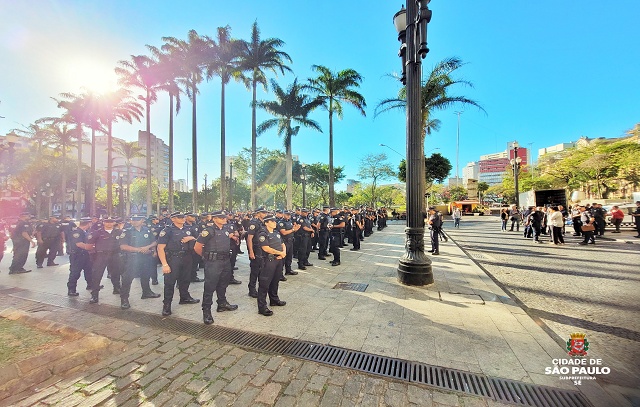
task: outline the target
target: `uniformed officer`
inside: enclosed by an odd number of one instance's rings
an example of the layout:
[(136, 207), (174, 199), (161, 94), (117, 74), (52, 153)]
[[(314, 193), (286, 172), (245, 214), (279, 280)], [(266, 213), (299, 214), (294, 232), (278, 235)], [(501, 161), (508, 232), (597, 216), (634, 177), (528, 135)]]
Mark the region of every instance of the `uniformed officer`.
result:
[(13, 254), (12, 263), (9, 269), (9, 274), (18, 274), (30, 272), (32, 271), (30, 270), (23, 269), (27, 259), (30, 247), (36, 247), (32, 237), (33, 229), (29, 221), (31, 215), (27, 212), (23, 212), (20, 216), (15, 228), (11, 235), (11, 239), (13, 244)]
[(333, 255), (333, 260), (331, 263), (332, 266), (336, 266), (340, 265), (341, 258), (340, 251), (340, 244), (342, 240), (342, 235), (341, 231), (345, 228), (345, 216), (341, 214), (339, 208), (332, 208), (330, 213), (333, 220), (331, 226), (330, 247), (330, 251)]
[(291, 212), (287, 211), (283, 211), (283, 217), (277, 225), (282, 240), (286, 248), (286, 256), (284, 259), (284, 263), (285, 275), (296, 275), (299, 273), (292, 270), (292, 258), (294, 236), (300, 226), (298, 223), (294, 224), (291, 220)]
[(180, 212), (175, 212), (170, 215), (173, 224), (164, 228), (160, 233), (158, 239), (158, 253), (162, 266), (162, 270), (164, 277), (164, 294), (162, 315), (167, 316), (171, 315), (171, 303), (173, 298), (175, 285), (177, 283), (180, 296), (179, 304), (194, 304), (201, 301), (192, 297), (188, 291), (189, 287), (190, 279), (192, 257), (189, 252), (189, 243), (196, 239), (188, 229), (184, 228), (185, 218), (184, 214)]
[(99, 292), (102, 287), (100, 284), (106, 268), (113, 285), (113, 294), (120, 294), (120, 280), (121, 262), (119, 256), (119, 239), (121, 231), (115, 228), (115, 218), (108, 217), (102, 221), (103, 228), (95, 231), (91, 231), (87, 237), (87, 244), (91, 245), (94, 256), (92, 262), (92, 273), (91, 293), (92, 297), (90, 303), (94, 304), (99, 302)]
[(249, 224), (247, 232), (247, 246), (249, 254), (250, 264), (250, 277), (248, 285), (249, 292), (249, 296), (256, 298), (258, 294), (256, 286), (260, 272), (264, 264), (263, 252), (259, 243), (256, 239), (256, 236), (259, 231), (264, 228), (262, 220), (268, 212), (264, 207), (260, 207), (256, 211), (253, 218)]
[(306, 270), (306, 267), (313, 266), (308, 260), (310, 250), (309, 240), (314, 233), (314, 231), (308, 218), (308, 208), (303, 208), (300, 210), (301, 214), (297, 221), (299, 228), (296, 234), (296, 239), (299, 239), (297, 260), (298, 262), (298, 269)]
[(318, 232), (319, 238), (319, 245), (318, 260), (325, 260), (328, 253), (329, 237), (329, 229), (330, 215), (329, 211), (330, 207), (326, 205), (322, 207), (322, 212), (318, 215), (317, 220)]
[(357, 209), (353, 207), (351, 209), (351, 216), (349, 220), (349, 223), (351, 227), (351, 240), (353, 247), (349, 250), (354, 251), (360, 250), (360, 236), (361, 232), (364, 227), (364, 223), (362, 218)]
[(157, 242), (150, 229), (143, 225), (144, 219), (143, 215), (133, 215), (131, 218), (131, 227), (122, 231), (119, 241), (120, 249), (125, 255), (124, 260), (122, 278), (122, 286), (120, 291), (121, 303), (121, 308), (126, 309), (130, 308), (129, 300), (130, 288), (134, 278), (139, 277), (142, 290), (142, 299), (159, 298), (160, 294), (153, 292), (150, 287), (150, 281), (152, 273), (156, 271), (156, 250)]
[(439, 233), (442, 221), (435, 208), (430, 206), (429, 211), (429, 217), (427, 222), (430, 226), (430, 233), (431, 245), (432, 249), (429, 251), (434, 255), (439, 255)]
[(236, 280), (234, 274), (234, 270), (237, 270), (236, 263), (237, 257), (240, 251), (241, 226), (237, 220), (236, 220), (231, 212), (227, 212), (227, 221), (225, 226), (229, 232), (230, 240), (230, 254), (231, 274), (229, 284), (239, 285), (242, 281)]
[[(75, 223), (68, 214), (60, 223), (60, 227), (62, 234), (63, 232), (64, 239), (66, 246), (66, 253), (68, 254), (70, 253), (69, 248), (69, 243), (70, 235), (72, 230), (78, 226)], [(64, 254), (61, 247), (57, 255), (61, 256)]]
[(68, 296), (78, 296), (77, 287), (77, 283), (80, 277), (81, 273), (84, 273), (85, 280), (87, 284), (87, 289), (91, 288), (92, 281), (91, 276), (92, 266), (89, 251), (93, 247), (87, 243), (87, 232), (91, 225), (91, 217), (80, 218), (79, 226), (70, 231), (67, 248), (69, 253), (70, 269), (69, 279), (67, 284), (68, 290)]
[(266, 298), (268, 293), (270, 306), (284, 306), (287, 302), (279, 300), (278, 291), (279, 281), (282, 276), (283, 260), (286, 256), (286, 246), (282, 241), (280, 235), (276, 229), (277, 224), (276, 219), (272, 216), (264, 218), (265, 228), (260, 231), (256, 237), (260, 244), (262, 249), (265, 254), (265, 263), (263, 268), (260, 273), (259, 280), (257, 303), (259, 313), (265, 316), (270, 316), (274, 314), (267, 306)]
[[(202, 259), (193, 249), (196, 241), (192, 241), (189, 245), (189, 251), (192, 257), (192, 262), (190, 278), (190, 283), (197, 283), (205, 281), (199, 278), (197, 272), (199, 268), (200, 262)], [(197, 216), (191, 212), (187, 212), (185, 215), (185, 223), (184, 227), (191, 231), (191, 236), (198, 237), (201, 231), (200, 225), (196, 221)]]
[(47, 260), (47, 266), (57, 266), (58, 264), (54, 262), (58, 252), (60, 244), (64, 239), (60, 224), (56, 215), (51, 215), (49, 221), (44, 223), (39, 226), (36, 232), (36, 236), (38, 244), (38, 248), (36, 252), (36, 260), (37, 268), (43, 268), (43, 262), (46, 256)]
[(230, 311), (236, 310), (239, 306), (230, 304), (227, 300), (226, 295), (226, 290), (231, 276), (230, 245), (231, 235), (228, 228), (224, 227), (227, 223), (227, 215), (225, 211), (216, 211), (212, 213), (213, 225), (205, 228), (198, 237), (194, 247), (195, 252), (205, 260), (204, 283), (204, 288), (202, 304), (203, 318), (203, 322), (208, 325), (214, 322), (211, 312), (211, 307), (213, 303), (213, 292), (216, 291), (217, 301), (217, 312)]
[[(164, 226), (160, 225), (158, 217), (154, 215), (149, 217), (148, 226), (155, 240), (157, 241), (160, 232), (163, 230)], [(158, 285), (157, 265), (161, 264), (156, 252), (156, 267), (151, 274), (151, 285)]]

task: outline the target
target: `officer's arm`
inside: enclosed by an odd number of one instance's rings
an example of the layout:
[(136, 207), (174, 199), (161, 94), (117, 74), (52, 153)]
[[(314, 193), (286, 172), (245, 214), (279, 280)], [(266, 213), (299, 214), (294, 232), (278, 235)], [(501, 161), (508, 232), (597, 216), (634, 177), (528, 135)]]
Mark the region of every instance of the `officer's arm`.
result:
[(163, 269), (166, 267), (168, 267), (168, 262), (167, 262), (165, 250), (166, 244), (158, 244), (158, 256), (161, 262)]
[(21, 235), (23, 238), (29, 241), (33, 240), (32, 239), (32, 237), (25, 231), (23, 231)]
[(250, 233), (247, 236), (247, 244), (250, 258), (252, 256), (256, 256), (254, 255), (253, 246), (253, 239), (254, 235)]
[(42, 242), (42, 233), (39, 231), (37, 231), (36, 234), (36, 238), (38, 242)]
[[(270, 254), (272, 254), (278, 256), (286, 256), (285, 248), (283, 251), (279, 251), (274, 249), (267, 245), (263, 246), (262, 245), (262, 250), (267, 253)], [(284, 243), (283, 246), (284, 248)]]
[(336, 225), (333, 225), (334, 228), (341, 228), (345, 227), (345, 223), (344, 221)]
[(144, 248), (138, 247), (134, 247), (129, 245), (123, 244), (121, 244), (120, 247), (121, 250), (128, 252), (140, 252), (142, 251), (140, 250)]
[(195, 253), (196, 253), (201, 256), (202, 256), (203, 252), (203, 248), (204, 246), (202, 243), (198, 242), (196, 242), (194, 248)]

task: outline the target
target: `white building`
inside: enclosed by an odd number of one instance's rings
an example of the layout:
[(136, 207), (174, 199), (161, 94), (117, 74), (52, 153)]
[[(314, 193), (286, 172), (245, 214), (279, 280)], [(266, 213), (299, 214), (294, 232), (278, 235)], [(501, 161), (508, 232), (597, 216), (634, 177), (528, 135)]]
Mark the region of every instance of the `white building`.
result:
[(463, 172), (463, 186), (467, 187), (468, 183), (468, 180), (471, 179), (478, 180), (479, 166), (477, 162), (469, 162), (463, 169), (462, 174)]
[[(164, 189), (168, 188), (169, 176), (169, 146), (161, 139), (152, 134), (151, 135), (151, 177), (158, 180), (160, 188)], [(146, 155), (147, 149), (147, 139), (145, 131), (140, 130), (138, 133), (138, 143)], [(146, 156), (137, 159), (136, 166), (146, 169)]]
[(543, 148), (539, 149), (538, 152), (538, 157), (548, 154), (556, 153), (575, 147), (576, 143), (574, 142), (571, 142), (567, 143), (561, 143), (556, 145)]
[(179, 180), (174, 180), (174, 191), (179, 192), (188, 192), (189, 190), (185, 179), (177, 179)]

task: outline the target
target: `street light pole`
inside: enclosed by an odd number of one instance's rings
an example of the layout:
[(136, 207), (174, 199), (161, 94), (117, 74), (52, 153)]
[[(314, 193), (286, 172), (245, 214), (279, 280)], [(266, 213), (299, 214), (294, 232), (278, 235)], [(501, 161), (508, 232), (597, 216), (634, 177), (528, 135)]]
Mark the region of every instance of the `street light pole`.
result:
[[(234, 181), (233, 174), (233, 159), (230, 159), (229, 164), (230, 171), (229, 174), (229, 189), (228, 193), (229, 197), (229, 208), (228, 206), (229, 211), (232, 211), (233, 201), (233, 190), (234, 184), (233, 186)], [(221, 201), (221, 206), (223, 206), (223, 204)]]
[(302, 190), (303, 194), (302, 198), (303, 202), (302, 201), (302, 206), (306, 208), (306, 173), (305, 168), (306, 170), (306, 164), (302, 164), (301, 166), (302, 170), (301, 178), (302, 182)]
[(389, 146), (385, 144), (380, 143), (379, 145), (385, 147), (386, 147), (400, 156), (404, 159), (406, 157), (404, 156), (394, 149)]
[(516, 209), (520, 209), (519, 200), (519, 171), (522, 160), (518, 155), (519, 146), (516, 140), (513, 143), (514, 158), (510, 160), (512, 167), (514, 175), (515, 195), (515, 199)]
[(459, 147), (460, 125), (460, 115), (463, 113), (460, 111), (455, 111), (457, 112), (453, 112), (457, 115), (457, 128), (456, 149), (456, 186), (460, 185), (459, 184)]
[(406, 174), (406, 190), (407, 226), (405, 230), (405, 254), (400, 258), (397, 271), (399, 283), (410, 285), (422, 285), (434, 283), (431, 260), (424, 254), (424, 195), (425, 191), (424, 176), (425, 172), (424, 147), (421, 132), (421, 65), (420, 58), (424, 58), (428, 52), (427, 43), (427, 26), (431, 18), (431, 12), (428, 8), (429, 0), (407, 1), (407, 8), (403, 8), (395, 14), (393, 19), (401, 45), (399, 55), (402, 60), (402, 81), (406, 86)]
[(207, 174), (204, 174), (204, 200), (205, 212), (208, 212), (208, 198), (207, 193), (208, 195), (207, 178)]

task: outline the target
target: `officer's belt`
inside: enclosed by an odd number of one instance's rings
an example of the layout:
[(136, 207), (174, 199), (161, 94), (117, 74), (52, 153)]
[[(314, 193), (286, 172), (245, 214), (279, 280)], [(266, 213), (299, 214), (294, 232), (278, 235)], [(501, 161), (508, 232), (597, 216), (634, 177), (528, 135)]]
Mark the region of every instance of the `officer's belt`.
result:
[(217, 260), (222, 260), (230, 258), (230, 253), (228, 252), (204, 252), (203, 254), (203, 258), (210, 261)]
[(42, 240), (53, 240), (57, 239), (57, 236), (53, 237), (42, 237)]
[(110, 251), (96, 251), (96, 253), (103, 253), (112, 254), (117, 252), (114, 250)]
[(171, 256), (183, 256), (188, 252), (186, 251), (165, 251), (166, 255)]

